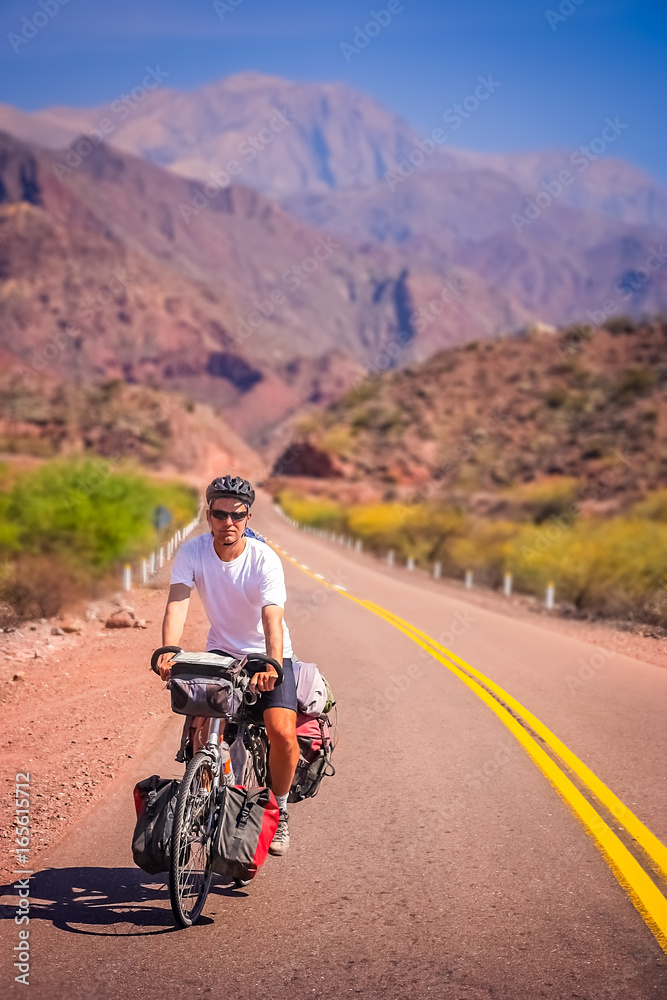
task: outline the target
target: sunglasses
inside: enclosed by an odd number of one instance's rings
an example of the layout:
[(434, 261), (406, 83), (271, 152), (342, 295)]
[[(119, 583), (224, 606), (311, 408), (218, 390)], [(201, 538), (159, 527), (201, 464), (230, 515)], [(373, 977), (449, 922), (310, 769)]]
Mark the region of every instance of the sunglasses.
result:
[(239, 522), (247, 516), (248, 511), (234, 511), (230, 512), (222, 510), (212, 509), (209, 508), (209, 512), (211, 516), (218, 520), (223, 521), (228, 518), (233, 522)]

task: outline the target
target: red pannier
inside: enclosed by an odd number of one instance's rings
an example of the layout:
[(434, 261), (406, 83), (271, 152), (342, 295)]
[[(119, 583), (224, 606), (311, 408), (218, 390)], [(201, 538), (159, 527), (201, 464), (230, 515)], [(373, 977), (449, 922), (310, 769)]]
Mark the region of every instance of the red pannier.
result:
[(151, 874), (156, 874), (170, 869), (171, 838), (179, 786), (179, 781), (172, 779), (162, 779), (157, 774), (135, 784), (134, 799), (137, 818), (132, 840), (133, 859), (136, 865)]
[(296, 802), (315, 795), (324, 776), (330, 776), (336, 773), (331, 762), (332, 746), (328, 719), (325, 715), (315, 716), (298, 713), (297, 718), (297, 737), (300, 753), (300, 757), (289, 794), (289, 802)]
[(244, 881), (252, 880), (265, 860), (279, 822), (279, 809), (272, 791), (268, 788), (249, 790), (243, 786), (224, 786), (220, 792), (220, 800), (217, 824), (211, 845), (211, 868), (217, 874)]

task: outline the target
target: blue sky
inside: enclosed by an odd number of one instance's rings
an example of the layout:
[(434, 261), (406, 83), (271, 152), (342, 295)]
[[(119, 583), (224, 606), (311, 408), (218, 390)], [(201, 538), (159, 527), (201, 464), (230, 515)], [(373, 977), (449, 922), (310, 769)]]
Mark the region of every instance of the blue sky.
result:
[[(628, 126), (612, 153), (639, 165), (667, 184), (667, 166), (664, 105), (667, 94), (667, 4), (653, 0), (531, 0), (456, 0), (403, 0), (402, 6), (364, 49), (344, 57), (340, 43), (353, 43), (356, 27), (371, 21), (371, 11), (386, 11), (389, 0), (228, 0), (229, 11), (219, 17), (212, 0), (69, 0), (49, 17), (61, 0), (0, 0), (0, 100), (28, 110), (59, 104), (86, 106), (110, 102), (135, 81), (145, 66), (158, 64), (169, 73), (168, 85), (186, 90), (242, 70), (256, 70), (298, 80), (343, 81), (370, 94), (425, 133), (440, 124), (443, 111), (472, 92), (479, 76), (491, 74), (502, 86), (459, 132), (459, 144), (465, 148), (492, 152), (575, 147), (598, 136), (606, 117), (618, 115)], [(35, 36), (13, 52), (10, 34), (18, 35), (38, 13)], [(562, 21), (545, 16), (560, 9)]]

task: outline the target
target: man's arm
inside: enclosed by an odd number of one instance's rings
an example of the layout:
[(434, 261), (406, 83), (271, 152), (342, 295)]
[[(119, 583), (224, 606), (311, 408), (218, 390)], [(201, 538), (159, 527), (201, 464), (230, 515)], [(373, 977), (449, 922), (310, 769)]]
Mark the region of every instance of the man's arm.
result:
[[(283, 660), (283, 610), (280, 606), (273, 604), (262, 607), (262, 624), (265, 636), (266, 646), (266, 654), (282, 664)], [(260, 691), (269, 691), (273, 689), (277, 678), (277, 674), (273, 666), (267, 665), (267, 671), (258, 673), (253, 676), (253, 687)]]
[[(171, 584), (162, 625), (162, 646), (179, 645), (182, 635), (188, 611), (191, 592), (191, 588), (184, 584)], [(171, 654), (163, 654), (159, 661), (158, 668), (162, 679), (167, 681), (170, 671)]]

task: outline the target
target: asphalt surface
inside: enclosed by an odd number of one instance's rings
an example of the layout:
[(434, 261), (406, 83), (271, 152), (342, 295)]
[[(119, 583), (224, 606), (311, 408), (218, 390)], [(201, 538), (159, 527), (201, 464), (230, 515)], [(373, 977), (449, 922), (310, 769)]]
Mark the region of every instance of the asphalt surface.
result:
[[(643, 1000), (667, 998), (667, 956), (591, 836), (510, 731), (469, 687), (409, 637), (345, 595), (373, 601), (423, 630), (502, 686), (551, 729), (667, 845), (667, 796), (665, 792), (667, 672), (616, 653), (599, 660), (595, 646), (461, 601), (437, 586), (292, 528), (260, 501), (253, 524), (312, 572), (347, 588), (338, 593), (284, 558), (289, 599), (286, 614), (299, 658), (317, 661), (335, 689), (339, 712), (336, 776), (324, 782), (318, 798), (290, 807), (292, 846), (285, 858), (271, 858), (247, 890), (235, 891), (215, 882), (200, 924), (186, 931), (174, 931), (165, 883), (133, 867), (130, 846), (134, 817), (131, 784), (147, 774), (180, 775), (173, 758), (181, 728), (160, 691), (165, 713), (156, 725), (152, 749), (115, 783), (106, 799), (50, 854), (48, 868), (31, 877), (31, 966), (29, 994), (34, 1000), (214, 997), (236, 1000), (366, 997), (456, 1000)], [(6, 905), (0, 970), (12, 996), (25, 988), (13, 981), (11, 953), (19, 932)], [(666, 887), (632, 839), (605, 813), (606, 819), (664, 893)]]

